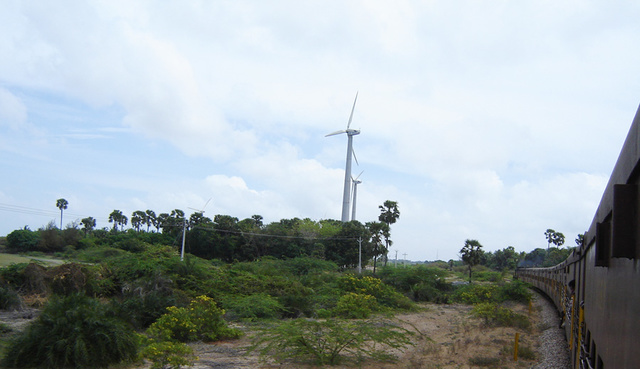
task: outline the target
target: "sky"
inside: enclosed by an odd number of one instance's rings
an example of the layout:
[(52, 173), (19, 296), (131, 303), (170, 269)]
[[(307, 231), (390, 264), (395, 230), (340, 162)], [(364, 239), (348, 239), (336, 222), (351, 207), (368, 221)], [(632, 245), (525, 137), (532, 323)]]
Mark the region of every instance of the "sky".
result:
[(477, 239), (488, 252), (512, 246), (519, 252), (548, 247), (544, 234), (548, 227), (565, 234), (567, 247), (589, 227), (640, 101), (640, 3), (635, 1), (500, 1), (243, 1), (144, 1), (36, 1), (2, 0), (0, 10), (0, 236), (27, 226), (34, 230), (61, 219), (55, 200), (65, 198), (69, 204), (63, 215), (64, 225), (93, 215), (99, 228), (110, 227), (107, 216), (116, 208), (129, 217), (133, 211), (150, 209), (160, 213), (182, 208), (188, 215), (205, 206), (205, 216), (224, 214), (243, 219), (259, 213), (267, 223), (292, 218), (341, 219), (347, 135), (324, 136), (346, 127), (357, 92), (358, 96), (351, 127), (362, 131), (354, 139), (354, 177), (362, 172), (358, 189), (356, 219), (362, 222), (377, 221), (384, 200), (397, 201), (401, 215), (391, 229), (390, 259), (457, 260), (466, 239)]

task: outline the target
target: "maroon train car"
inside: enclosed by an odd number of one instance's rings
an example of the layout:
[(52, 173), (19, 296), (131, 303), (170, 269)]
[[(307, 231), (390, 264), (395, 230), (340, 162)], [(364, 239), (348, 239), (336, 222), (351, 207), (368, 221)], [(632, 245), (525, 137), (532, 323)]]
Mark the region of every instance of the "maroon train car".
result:
[[(573, 368), (617, 369), (640, 368), (640, 107), (633, 122), (592, 222), (585, 234), (583, 245), (577, 248), (564, 262), (549, 268), (518, 268), (515, 274), (518, 278), (533, 285), (548, 295), (554, 302), (559, 311), (566, 316), (565, 328), (572, 357)], [(567, 285), (571, 280), (575, 281), (575, 291), (571, 299)]]

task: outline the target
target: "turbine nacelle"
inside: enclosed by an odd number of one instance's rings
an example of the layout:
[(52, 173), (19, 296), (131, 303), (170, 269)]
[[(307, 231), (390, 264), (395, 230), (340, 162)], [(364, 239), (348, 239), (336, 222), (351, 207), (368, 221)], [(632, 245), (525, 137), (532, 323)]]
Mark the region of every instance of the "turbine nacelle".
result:
[(340, 134), (345, 133), (349, 136), (352, 136), (360, 134), (360, 130), (352, 129), (348, 129), (346, 130), (342, 130), (330, 133), (324, 136), (326, 137), (332, 136)]

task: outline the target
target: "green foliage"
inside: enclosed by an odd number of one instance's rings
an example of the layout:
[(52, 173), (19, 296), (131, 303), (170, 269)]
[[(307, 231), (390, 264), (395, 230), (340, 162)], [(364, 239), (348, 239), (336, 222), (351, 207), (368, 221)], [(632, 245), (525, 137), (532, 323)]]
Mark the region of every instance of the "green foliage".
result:
[(481, 303), (475, 305), (472, 311), (473, 316), (483, 319), (485, 324), (489, 326), (503, 326), (514, 327), (528, 330), (532, 326), (528, 318), (522, 314), (518, 314), (507, 308), (494, 303)]
[(156, 341), (151, 339), (147, 339), (148, 342), (144, 346), (141, 351), (141, 356), (152, 362), (151, 369), (179, 369), (183, 366), (192, 366), (194, 361), (198, 359), (193, 353), (193, 349), (184, 343), (171, 341)]
[(334, 314), (337, 316), (350, 319), (365, 319), (370, 317), (371, 313), (377, 309), (378, 305), (375, 297), (367, 294), (362, 294), (349, 292), (338, 299), (336, 306), (333, 310)]
[(451, 283), (446, 282), (445, 278), (451, 272), (435, 267), (414, 266), (401, 268), (391, 267), (384, 268), (380, 270), (380, 277), (383, 282), (393, 287), (415, 301), (425, 301), (441, 303), (447, 303), (449, 299), (447, 295), (452, 289)]
[(454, 301), (457, 302), (471, 305), (486, 302), (493, 302), (498, 301), (499, 292), (498, 291), (498, 286), (485, 284), (479, 285), (466, 284), (458, 287), (452, 296)]
[(505, 301), (509, 300), (524, 303), (528, 303), (532, 298), (532, 293), (528, 288), (526, 283), (518, 280), (514, 280), (513, 282), (507, 283), (500, 287), (499, 294), (499, 301)]
[(219, 308), (213, 300), (206, 296), (200, 296), (193, 300), (186, 309), (174, 306), (167, 308), (168, 312), (160, 317), (157, 321), (150, 326), (147, 332), (153, 339), (170, 341), (189, 342), (200, 340), (209, 342), (227, 338), (236, 338), (240, 336), (241, 332), (235, 329), (229, 328), (223, 318), (225, 311)]
[(532, 294), (528, 289), (526, 284), (515, 279), (514, 281), (500, 285), (491, 284), (465, 285), (457, 287), (452, 296), (453, 301), (470, 305), (489, 302), (498, 303), (506, 301), (512, 301), (526, 303), (530, 301)]
[(408, 298), (397, 291), (390, 286), (383, 283), (380, 279), (369, 276), (357, 277), (351, 274), (344, 274), (338, 280), (338, 284), (339, 288), (346, 292), (352, 292), (374, 296), (380, 305), (391, 308), (408, 309), (413, 309), (413, 304)]
[(324, 320), (296, 319), (265, 328), (255, 336), (251, 350), (258, 350), (262, 356), (270, 356), (279, 361), (292, 360), (299, 362), (309, 362), (319, 365), (335, 365), (348, 360), (359, 362), (367, 358), (383, 361), (392, 361), (396, 357), (389, 353), (389, 349), (403, 349), (412, 344), (410, 338), (413, 333), (387, 321), (376, 320), (356, 321), (348, 321), (337, 319)]
[(224, 304), (224, 306), (228, 308), (227, 316), (233, 319), (253, 320), (260, 319), (267, 319), (280, 318), (285, 310), (283, 305), (275, 298), (265, 293), (260, 293), (246, 296), (236, 295), (230, 296)]
[(21, 368), (26, 367), (63, 368), (71, 367), (80, 368), (103, 367), (124, 361), (134, 360), (137, 355), (138, 344), (135, 333), (122, 322), (114, 318), (98, 300), (77, 294), (53, 299), (45, 308), (38, 318), (10, 343), (2, 363), (6, 367)]
[(18, 293), (14, 290), (8, 287), (0, 287), (0, 310), (19, 310), (22, 306), (22, 302)]
[(33, 251), (37, 250), (38, 242), (39, 244), (40, 237), (39, 233), (26, 229), (12, 231), (6, 237), (6, 245), (8, 250), (12, 252), (24, 252)]

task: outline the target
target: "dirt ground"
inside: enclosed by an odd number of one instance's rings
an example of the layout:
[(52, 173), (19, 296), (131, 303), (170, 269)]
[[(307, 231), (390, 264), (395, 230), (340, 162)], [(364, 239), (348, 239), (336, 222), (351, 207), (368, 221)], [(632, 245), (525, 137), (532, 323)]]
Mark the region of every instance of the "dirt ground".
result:
[[(542, 330), (539, 303), (540, 296), (536, 296), (530, 313), (528, 305), (513, 305), (509, 307), (516, 311), (529, 317), (533, 326), (529, 332), (506, 327), (488, 328), (481, 321), (470, 317), (471, 306), (462, 305), (446, 305), (422, 304), (422, 311), (398, 315), (394, 317), (406, 328), (418, 332), (414, 340), (415, 346), (397, 353), (398, 361), (393, 363), (366, 362), (359, 365), (335, 366), (331, 368), (351, 368), (376, 369), (407, 368), (442, 369), (462, 369), (478, 367), (470, 364), (469, 358), (500, 360), (485, 367), (502, 369), (531, 368), (537, 361), (523, 360), (514, 361), (513, 352), (515, 334), (519, 332), (519, 345), (537, 351), (538, 338)], [(200, 343), (192, 345), (199, 359), (193, 368), (200, 369), (214, 368), (219, 369), (246, 368), (279, 369), (290, 369), (294, 368), (311, 369), (317, 366), (294, 363), (262, 363), (257, 355), (246, 355), (244, 348), (250, 344), (250, 337), (246, 336), (240, 340), (207, 344)]]
[[(361, 368), (365, 369), (408, 368), (443, 369), (462, 369), (478, 367), (470, 364), (470, 358), (489, 361), (499, 358), (499, 362), (494, 362), (484, 367), (506, 369), (531, 367), (537, 362), (520, 359), (514, 362), (513, 351), (515, 335), (519, 332), (519, 345), (537, 351), (538, 339), (542, 329), (539, 305), (541, 297), (536, 295), (531, 311), (527, 305), (515, 304), (509, 307), (515, 311), (530, 317), (532, 327), (530, 331), (517, 330), (513, 328), (498, 327), (492, 328), (484, 326), (481, 321), (470, 317), (471, 306), (462, 305), (447, 305), (423, 304), (421, 311), (398, 315), (395, 317), (402, 326), (418, 333), (414, 337), (414, 346), (408, 348), (403, 352), (397, 352), (398, 360), (393, 363), (367, 362), (358, 365), (336, 366), (332, 368)], [(196, 343), (192, 345), (199, 359), (192, 368), (197, 369), (206, 369), (210, 368), (223, 369), (243, 368), (284, 369), (298, 368), (307, 369), (317, 368), (316, 366), (293, 363), (265, 363), (255, 354), (247, 355), (245, 349), (250, 343), (250, 333), (238, 340), (213, 343)], [(19, 330), (35, 317), (37, 312), (30, 310), (0, 314), (0, 321)], [(150, 368), (149, 363), (136, 368)]]

